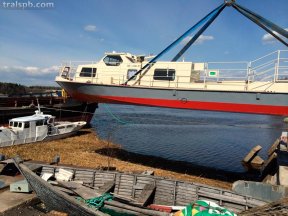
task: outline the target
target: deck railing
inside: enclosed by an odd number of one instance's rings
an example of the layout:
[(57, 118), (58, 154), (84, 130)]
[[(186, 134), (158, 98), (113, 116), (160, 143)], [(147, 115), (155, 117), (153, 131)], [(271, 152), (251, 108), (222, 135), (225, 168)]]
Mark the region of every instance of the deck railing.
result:
[[(181, 88), (193, 88), (206, 89), (212, 86), (223, 84), (229, 82), (243, 90), (248, 90), (251, 84), (256, 81), (260, 81), (265, 82), (264, 85), (268, 85), (279, 82), (288, 82), (288, 50), (279, 50), (249, 62), (244, 61), (236, 62), (208, 62), (204, 64), (203, 70), (196, 71), (190, 76), (178, 76), (177, 73), (181, 75), (181, 71), (177, 70), (174, 79), (156, 80), (153, 75), (144, 75), (136, 85), (154, 87)], [(127, 81), (127, 74), (111, 73), (103, 73), (99, 70), (94, 74), (81, 72), (81, 76), (79, 76), (80, 72), (76, 72), (78, 65), (92, 65), (98, 63), (93, 61), (66, 61), (61, 66), (59, 75), (69, 80), (83, 82), (99, 84), (108, 84), (121, 85)], [(126, 70), (119, 66), (119, 71)], [(132, 85), (136, 80), (132, 81), (128, 84)], [(68, 73), (64, 73), (67, 68)], [(194, 77), (196, 74), (198, 77)]]

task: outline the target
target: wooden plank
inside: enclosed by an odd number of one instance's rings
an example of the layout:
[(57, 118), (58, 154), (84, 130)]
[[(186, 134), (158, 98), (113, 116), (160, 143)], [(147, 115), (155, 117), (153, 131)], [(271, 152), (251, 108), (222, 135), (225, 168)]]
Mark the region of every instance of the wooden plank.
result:
[(73, 191), (84, 199), (89, 199), (101, 196), (102, 194), (96, 190), (82, 185), (78, 183), (71, 182), (67, 182), (59, 181), (59, 185), (63, 186)]
[(164, 199), (163, 197), (161, 198), (156, 198), (155, 196), (154, 203), (154, 204), (165, 205), (173, 205), (173, 200)]
[(75, 195), (75, 192), (74, 191), (63, 187), (55, 186), (54, 185), (55, 188), (61, 191), (70, 195)]
[(113, 196), (115, 198), (119, 200), (122, 200), (128, 202), (135, 202), (137, 201), (130, 196), (129, 195), (127, 196), (119, 194), (111, 193)]
[(73, 182), (73, 181), (68, 182), (66, 181), (57, 181), (59, 185), (69, 189), (76, 189), (81, 187), (81, 184)]
[(176, 192), (179, 193), (185, 193), (196, 194), (196, 188), (192, 188), (194, 189), (185, 189), (187, 190), (183, 189), (177, 189)]
[(195, 199), (196, 198), (196, 194), (193, 195), (189, 194), (176, 194), (176, 200), (183, 200), (181, 199), (186, 200), (188, 200), (192, 198)]
[(222, 206), (227, 208), (230, 209), (238, 209), (234, 212), (238, 212), (246, 210), (246, 205), (241, 205), (233, 203), (228, 202), (224, 202), (223, 200)]
[(250, 152), (246, 155), (242, 161), (245, 163), (250, 163), (253, 159), (258, 153), (262, 148), (260, 145), (258, 145), (256, 146), (250, 150)]
[(74, 189), (72, 190), (84, 199), (89, 199), (101, 196), (102, 194), (93, 189), (83, 186), (80, 187), (76, 189)]
[(194, 199), (192, 200), (186, 201), (178, 200), (176, 201), (176, 205), (179, 206), (185, 206), (194, 201), (196, 200)]
[(146, 184), (136, 182), (138, 183), (134, 185), (133, 184), (133, 189), (138, 190), (143, 190)]
[(268, 151), (268, 156), (272, 155), (274, 153), (278, 146), (280, 142), (279, 138), (278, 140), (277, 138), (275, 141), (271, 146)]
[(155, 181), (154, 177), (150, 176), (138, 176), (137, 179), (137, 183), (138, 181), (149, 182), (154, 182)]
[(206, 199), (212, 199), (217, 201), (215, 202), (219, 202), (219, 200), (221, 200), (233, 203), (244, 205), (246, 205), (246, 199), (244, 197), (241, 199), (233, 197), (227, 197), (223, 195), (219, 194), (207, 193), (200, 192), (199, 191), (198, 196)]
[(87, 174), (92, 175), (95, 173), (93, 171), (83, 170), (76, 170), (75, 175), (80, 174), (86, 175)]
[(205, 188), (207, 187), (199, 187), (198, 192), (204, 192), (202, 193), (207, 192), (215, 194), (221, 194), (221, 190), (212, 188), (207, 188), (209, 187)]
[(154, 184), (146, 184), (140, 195), (139, 200), (138, 198), (136, 202), (142, 206), (144, 206), (148, 203), (147, 202), (151, 197), (154, 192), (156, 187), (155, 186)]
[(104, 185), (97, 190), (100, 194), (101, 192), (101, 194), (110, 192), (114, 187), (115, 186), (115, 182), (113, 181), (109, 181), (105, 183), (104, 184)]
[(135, 184), (143, 184), (143, 185), (147, 184), (151, 184), (151, 183), (155, 184), (155, 180), (154, 182), (153, 179), (149, 180), (145, 180), (139, 179), (137, 177), (137, 183)]
[(169, 185), (173, 187), (174, 187), (174, 182), (176, 181), (166, 180), (158, 180), (157, 182), (156, 180), (156, 185), (157, 187), (161, 185)]

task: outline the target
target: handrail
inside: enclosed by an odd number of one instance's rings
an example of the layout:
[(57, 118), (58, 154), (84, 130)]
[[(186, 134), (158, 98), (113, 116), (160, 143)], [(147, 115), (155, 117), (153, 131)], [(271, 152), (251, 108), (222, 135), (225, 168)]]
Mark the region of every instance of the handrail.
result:
[[(205, 89), (209, 85), (215, 85), (222, 82), (226, 83), (229, 81), (239, 83), (249, 89), (249, 85), (254, 85), (254, 81), (277, 82), (282, 81), (287, 79), (288, 75), (287, 71), (288, 67), (286, 61), (288, 61), (287, 54), (288, 50), (278, 50), (280, 51), (275, 51), (252, 61), (218, 62), (205, 62), (202, 70), (196, 70), (195, 75), (185, 76), (181, 75), (181, 70), (182, 70), (184, 74), (184, 69), (178, 70), (177, 71), (174, 77), (169, 78), (165, 76), (157, 77), (159, 78), (164, 77), (168, 79), (154, 80), (154, 74), (147, 74), (141, 78), (141, 83), (137, 85), (160, 86), (165, 86), (171, 88), (179, 88), (185, 86), (188, 88), (193, 85), (200, 86), (202, 83)], [(99, 67), (94, 61), (66, 61), (60, 68), (59, 76), (61, 76), (65, 67), (70, 67), (69, 73), (66, 79), (72, 81), (74, 80), (98, 84), (99, 83), (118, 85), (123, 84), (127, 78), (127, 67), (124, 65), (116, 68), (120, 71), (111, 73), (107, 70), (97, 69), (95, 76), (93, 76), (93, 72), (81, 72), (81, 69), (76, 68), (76, 63), (83, 63), (87, 62), (96, 65), (92, 65), (93, 69)], [(212, 76), (208, 73), (213, 70), (217, 71), (216, 75)], [(284, 51), (285, 53), (284, 57), (282, 56)]]

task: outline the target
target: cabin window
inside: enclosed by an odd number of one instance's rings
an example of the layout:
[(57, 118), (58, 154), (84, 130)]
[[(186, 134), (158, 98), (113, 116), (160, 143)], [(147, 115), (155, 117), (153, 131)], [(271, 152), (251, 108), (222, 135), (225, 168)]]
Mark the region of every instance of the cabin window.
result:
[(24, 128), (29, 128), (30, 127), (29, 122), (25, 122), (24, 124)]
[(153, 75), (154, 80), (164, 80), (171, 81), (175, 80), (175, 72), (177, 72), (173, 69), (155, 69), (154, 72), (154, 77)]
[[(129, 79), (135, 74), (136, 74), (137, 70), (133, 69), (128, 69), (127, 74), (127, 79)], [(132, 79), (135, 80), (136, 78), (136, 76)]]
[(37, 120), (36, 122), (36, 126), (42, 126), (43, 124), (43, 120)]
[(9, 125), (11, 127), (13, 127), (13, 122), (10, 122)]
[(18, 126), (18, 122), (13, 122), (13, 127), (17, 127)]
[(109, 56), (107, 56), (103, 59), (104, 63), (108, 66), (119, 66), (123, 61), (121, 57), (119, 56), (110, 55), (112, 56), (107, 55)]
[(22, 128), (22, 122), (19, 122), (18, 127), (21, 128)]
[(80, 76), (81, 77), (95, 77), (96, 73), (96, 68), (92, 68), (84, 67), (81, 69)]

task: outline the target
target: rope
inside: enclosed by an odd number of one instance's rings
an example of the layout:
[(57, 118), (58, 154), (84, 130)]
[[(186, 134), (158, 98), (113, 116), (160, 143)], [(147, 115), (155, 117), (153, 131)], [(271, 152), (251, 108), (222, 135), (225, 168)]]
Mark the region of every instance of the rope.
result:
[(109, 193), (104, 193), (104, 194), (98, 197), (93, 198), (89, 199), (86, 200), (80, 197), (76, 197), (77, 200), (80, 201), (81, 201), (88, 205), (89, 207), (99, 209), (104, 206), (104, 202), (107, 201), (111, 201), (113, 199), (113, 195), (112, 195)]
[[(161, 123), (158, 122), (163, 122), (162, 124), (163, 124), (167, 125), (167, 123), (174, 123), (174, 125), (214, 125), (218, 126), (219, 124), (220, 123), (215, 123), (200, 121), (193, 121), (181, 120), (173, 119), (161, 118), (149, 117), (145, 117), (129, 116), (129, 119), (134, 119), (138, 121), (141, 120), (148, 120), (157, 121), (157, 124), (161, 125)], [(244, 125), (238, 124), (225, 124), (221, 123), (221, 126), (231, 127), (240, 128), (250, 128), (269, 129), (275, 129), (275, 127), (269, 126), (264, 126), (262, 125), (258, 126), (250, 125), (242, 124)], [(114, 114), (112, 112), (112, 115), (114, 115), (117, 121), (118, 118), (121, 121), (126, 123), (127, 124), (135, 124), (132, 122), (127, 122), (123, 120), (122, 120)], [(283, 127), (279, 127), (276, 129), (280, 129), (284, 130), (287, 128)], [(111, 115), (108, 111), (106, 112), (110, 115)], [(100, 115), (99, 113), (97, 114), (96, 112), (96, 115)], [(103, 116), (102, 114), (101, 112), (101, 116)]]
[(107, 104), (103, 104), (103, 106), (109, 115), (118, 122), (122, 124), (131, 124), (131, 122), (127, 122), (127, 121), (121, 119), (111, 112), (111, 110), (110, 110), (108, 105)]
[(42, 107), (49, 110), (49, 109), (52, 110), (58, 110), (71, 112), (80, 113), (90, 114), (94, 114), (94, 111), (93, 113), (91, 112), (87, 112), (72, 110), (70, 110), (58, 108), (53, 108), (42, 106), (40, 107)]

